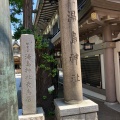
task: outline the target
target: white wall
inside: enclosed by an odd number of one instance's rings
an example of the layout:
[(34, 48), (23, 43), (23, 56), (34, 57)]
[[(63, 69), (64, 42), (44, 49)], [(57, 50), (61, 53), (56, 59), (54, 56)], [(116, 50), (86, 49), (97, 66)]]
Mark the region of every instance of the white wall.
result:
[(120, 104), (120, 68), (119, 55), (118, 53), (120, 52), (120, 42), (116, 42), (116, 48), (114, 50), (114, 55), (115, 69), (115, 73), (116, 87), (117, 99)]
[(101, 63), (101, 71), (102, 83), (102, 89), (105, 89), (105, 76), (104, 63), (104, 55), (102, 54), (100, 55)]
[[(101, 38), (96, 35), (93, 36), (89, 38), (89, 42), (92, 43), (99, 44), (103, 42)], [(83, 46), (81, 44), (84, 44), (84, 41), (81, 41), (80, 43), (80, 49), (83, 49)]]

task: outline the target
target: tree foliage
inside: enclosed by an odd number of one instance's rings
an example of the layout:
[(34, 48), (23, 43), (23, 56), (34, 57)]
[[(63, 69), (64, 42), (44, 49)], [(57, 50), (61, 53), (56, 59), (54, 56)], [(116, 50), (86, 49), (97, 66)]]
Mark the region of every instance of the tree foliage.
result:
[[(11, 23), (14, 27), (14, 32), (15, 30), (14, 34), (13, 38), (14, 36), (14, 40), (15, 38), (16, 40), (20, 38), (21, 34), (24, 34), (25, 25), (24, 27), (22, 21), (18, 16), (21, 15), (23, 13), (24, 15), (23, 11), (24, 13), (23, 9), (23, 5), (24, 7), (26, 2), (24, 1), (26, 0), (9, 0), (10, 8)], [(27, 32), (32, 32), (28, 30)], [(35, 0), (31, 0), (32, 2)], [(32, 4), (34, 4), (33, 2)], [(25, 31), (26, 33), (26, 30)]]
[(21, 20), (16, 17), (16, 15), (20, 15), (21, 14), (23, 10), (22, 11), (23, 7), (23, 0), (9, 0), (10, 6), (10, 11), (11, 19), (11, 23), (15, 24), (16, 23), (20, 22)]
[(21, 36), (21, 34), (34, 34), (34, 32), (33, 31), (29, 29), (25, 29), (23, 25), (23, 24), (20, 23), (16, 28), (15, 26), (15, 29), (14, 36), (13, 36), (15, 40), (18, 40)]
[[(58, 83), (57, 82), (57, 62), (54, 57), (54, 47), (49, 47), (51, 46), (50, 42), (51, 43), (49, 39), (38, 35), (34, 35), (35, 37), (36, 57), (37, 58), (36, 61), (36, 79), (37, 95), (37, 106), (41, 106), (43, 108), (46, 115), (53, 115), (54, 113), (54, 107), (53, 102), (54, 100), (57, 96), (57, 91), (58, 93), (57, 87)], [(47, 90), (52, 86), (54, 86), (55, 90), (51, 91)]]
[[(21, 34), (33, 34), (35, 36), (36, 58), (36, 78), (37, 102), (37, 106), (42, 106), (46, 114), (51, 115), (51, 114), (53, 115), (54, 108), (53, 101), (57, 96), (57, 86), (58, 84), (56, 78), (57, 80), (57, 71), (56, 66), (57, 68), (57, 62), (54, 57), (54, 47), (50, 48), (50, 42), (46, 37), (46, 39), (37, 34), (36, 36), (37, 31), (33, 30), (25, 29), (24, 28), (22, 24), (19, 24), (17, 28), (16, 26), (15, 29), (14, 37), (16, 40), (19, 39)], [(10, 0), (10, 4), (11, 20), (12, 23), (20, 23), (20, 20), (15, 16), (16, 14), (20, 15), (22, 11), (23, 1), (21, 0)], [(55, 90), (51, 91), (47, 90), (52, 86), (56, 87), (55, 88)]]
[(17, 40), (21, 37), (22, 31), (23, 29), (24, 31), (24, 28), (22, 24), (21, 23), (16, 27), (15, 28), (14, 36), (13, 36), (15, 40)]

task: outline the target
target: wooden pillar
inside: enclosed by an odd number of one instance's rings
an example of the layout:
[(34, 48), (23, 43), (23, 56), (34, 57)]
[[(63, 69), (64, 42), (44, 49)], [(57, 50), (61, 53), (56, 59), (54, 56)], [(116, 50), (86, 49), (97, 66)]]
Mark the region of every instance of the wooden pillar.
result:
[(114, 58), (114, 50), (112, 46), (112, 34), (111, 29), (109, 24), (106, 24), (103, 29), (103, 32), (104, 42), (106, 42), (106, 45), (110, 46), (106, 48), (104, 52), (104, 56), (105, 70), (105, 74), (106, 90), (106, 101), (112, 103), (116, 102), (116, 93), (115, 78), (115, 73)]
[(62, 59), (63, 65), (62, 63), (64, 78), (64, 83), (63, 81), (64, 87), (64, 96), (65, 102), (71, 104), (78, 103), (83, 100), (82, 87), (81, 72), (80, 55), (79, 39), (78, 26), (78, 17), (77, 4), (77, 0), (59, 0), (59, 7), (60, 23), (61, 39), (62, 55)]

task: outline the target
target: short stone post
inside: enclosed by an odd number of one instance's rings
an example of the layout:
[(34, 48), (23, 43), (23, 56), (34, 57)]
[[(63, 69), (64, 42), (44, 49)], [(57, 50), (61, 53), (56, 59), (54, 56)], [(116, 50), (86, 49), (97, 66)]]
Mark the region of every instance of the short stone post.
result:
[(19, 110), (20, 113), (19, 120), (36, 120), (36, 119), (40, 120), (44, 120), (44, 114), (42, 108), (38, 108), (37, 110), (36, 105), (36, 76), (35, 59), (35, 43), (34, 36), (32, 35), (28, 35), (26, 34), (21, 36), (21, 57), (22, 71), (21, 75), (22, 81), (22, 110)]
[(82, 87), (81, 71), (80, 56), (79, 40), (78, 25), (78, 17), (77, 4), (77, 0), (59, 0), (59, 9), (60, 21), (61, 41), (62, 52), (63, 72), (63, 77), (64, 95), (64, 99), (56, 99), (54, 103), (55, 103), (56, 114), (57, 120), (76, 120), (74, 119), (83, 120), (97, 120), (97, 115), (96, 111), (98, 111), (98, 105), (93, 102), (89, 100), (83, 100)]

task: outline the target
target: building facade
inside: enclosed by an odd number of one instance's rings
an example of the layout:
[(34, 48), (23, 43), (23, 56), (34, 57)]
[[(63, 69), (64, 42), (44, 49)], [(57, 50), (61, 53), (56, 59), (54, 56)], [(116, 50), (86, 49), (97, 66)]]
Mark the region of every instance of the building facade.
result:
[(17, 74), (21, 73), (21, 60), (20, 47), (20, 43), (17, 41), (13, 41), (13, 51), (14, 61), (15, 73)]
[[(120, 54), (120, 26), (119, 28), (120, 22), (120, 4), (119, 0), (78, 0), (78, 17), (80, 40), (81, 64), (82, 76), (83, 90), (84, 94), (92, 95), (93, 96), (104, 100), (107, 102), (113, 103), (117, 101), (118, 102), (120, 102), (120, 66), (120, 62), (119, 58)], [(37, 7), (36, 6), (37, 12), (34, 21), (34, 25), (37, 26), (37, 30), (39, 34), (44, 35), (51, 35), (53, 36), (51, 40), (51, 41), (54, 45), (58, 62), (58, 68), (62, 68), (62, 62), (61, 41), (60, 27), (59, 16), (60, 12), (58, 10), (58, 6), (59, 2), (56, 0), (38, 0)], [(70, 15), (68, 10), (68, 15), (69, 15), (73, 18), (75, 17), (74, 14), (74, 10), (72, 14), (71, 13)]]

